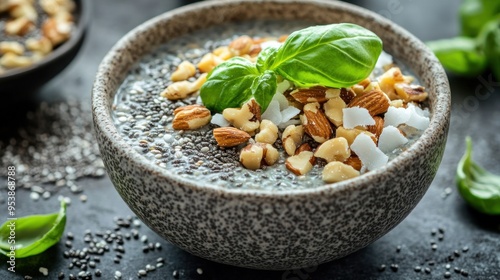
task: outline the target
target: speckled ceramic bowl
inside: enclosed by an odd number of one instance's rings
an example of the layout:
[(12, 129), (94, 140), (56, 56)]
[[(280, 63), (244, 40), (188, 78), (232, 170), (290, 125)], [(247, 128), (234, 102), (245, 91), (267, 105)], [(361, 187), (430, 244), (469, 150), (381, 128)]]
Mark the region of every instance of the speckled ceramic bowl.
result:
[[(92, 105), (96, 132), (103, 159), (112, 182), (124, 200), (143, 222), (167, 240), (193, 254), (218, 262), (244, 267), (264, 269), (286, 269), (310, 266), (330, 261), (342, 257), (368, 245), (392, 229), (410, 213), (425, 193), (436, 173), (444, 151), (450, 116), (450, 92), (446, 75), (438, 61), (422, 42), (397, 25), (370, 11), (337, 1), (283, 0), (261, 1), (207, 1), (168, 12), (145, 23), (133, 30), (117, 43), (101, 63), (93, 89)], [(364, 26), (378, 34), (383, 39), (386, 50), (408, 66), (428, 89), (432, 115), (430, 125), (419, 140), (385, 167), (348, 181), (305, 190), (281, 191), (226, 189), (204, 182), (187, 181), (153, 164), (127, 144), (113, 124), (111, 109), (115, 93), (134, 63), (157, 46), (177, 36), (209, 26), (239, 20), (256, 20), (260, 19), (309, 20), (319, 23), (351, 22)]]

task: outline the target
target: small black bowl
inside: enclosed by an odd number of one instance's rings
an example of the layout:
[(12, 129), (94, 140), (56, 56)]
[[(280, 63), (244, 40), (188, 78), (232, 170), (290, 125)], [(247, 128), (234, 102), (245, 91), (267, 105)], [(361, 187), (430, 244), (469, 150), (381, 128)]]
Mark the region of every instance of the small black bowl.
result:
[(9, 70), (0, 75), (0, 97), (8, 99), (15, 99), (22, 98), (35, 91), (58, 74), (75, 58), (83, 43), (89, 20), (89, 1), (81, 0), (75, 0), (76, 7), (75, 12), (75, 27), (69, 40), (62, 44), (41, 60), (27, 67)]

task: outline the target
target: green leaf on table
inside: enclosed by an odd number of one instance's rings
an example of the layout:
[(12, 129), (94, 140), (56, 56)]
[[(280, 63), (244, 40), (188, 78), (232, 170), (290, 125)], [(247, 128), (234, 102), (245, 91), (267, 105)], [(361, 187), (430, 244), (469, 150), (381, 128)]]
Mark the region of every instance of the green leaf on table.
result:
[(459, 11), (460, 21), (461, 21), (462, 35), (472, 37), (476, 37), (480, 32), (484, 25), (500, 13), (500, 1), (496, 0), (465, 0), (462, 4)]
[(299, 86), (306, 87), (319, 85), (338, 88), (351, 86), (368, 77), (374, 68), (382, 49), (382, 41), (376, 34), (358, 25), (346, 23), (309, 27), (292, 33), (278, 50), (269, 69), (275, 71), (286, 79)]
[(474, 208), (483, 213), (493, 215), (500, 215), (500, 176), (490, 173), (474, 162), (472, 160), (472, 140), (467, 136), (466, 143), (466, 151), (458, 165), (456, 179), (459, 192), (464, 199)]
[(200, 90), (200, 95), (203, 103), (207, 108), (213, 112), (221, 113), (225, 108), (239, 108), (253, 96), (264, 112), (276, 91), (277, 82), (276, 75), (269, 71), (262, 73), (258, 71), (255, 64), (243, 58), (235, 57), (220, 64), (211, 71), (208, 76), (206, 81)]
[(55, 213), (44, 215), (35, 215), (20, 217), (15, 220), (9, 220), (0, 227), (0, 253), (7, 255), (15, 248), (15, 258), (23, 258), (39, 254), (43, 252), (58, 242), (63, 234), (66, 222), (66, 204), (62, 200), (60, 211)]
[(487, 61), (486, 56), (478, 44), (477, 40), (465, 37), (454, 37), (456, 38), (438, 40), (426, 43), (428, 46), (434, 53), (446, 69), (456, 74), (467, 76), (476, 76), (483, 72), (487, 66)]
[(490, 67), (493, 72), (495, 76), (497, 81), (500, 81), (500, 15), (494, 19), (488, 22), (483, 28), (478, 38), (480, 42), (489, 63)]

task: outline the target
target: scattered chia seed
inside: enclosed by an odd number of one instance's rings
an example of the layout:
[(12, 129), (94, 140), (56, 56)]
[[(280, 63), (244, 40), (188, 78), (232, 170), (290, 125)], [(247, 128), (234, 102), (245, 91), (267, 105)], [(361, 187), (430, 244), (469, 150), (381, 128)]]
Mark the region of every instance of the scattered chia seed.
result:
[(451, 267), (451, 265), (450, 264), (446, 264), (445, 268), (447, 269), (445, 270), (449, 270)]
[(437, 244), (433, 244), (431, 247), (431, 248), (433, 251), (437, 250), (438, 247)]
[(199, 275), (202, 275), (203, 274), (203, 270), (201, 268), (197, 268), (196, 271)]
[(39, 270), (39, 272), (43, 274), (44, 276), (48, 276), (48, 269), (44, 267), (40, 267)]
[(469, 273), (465, 270), (463, 268), (460, 272), (461, 275), (465, 277), (468, 277)]
[(462, 252), (463, 252), (465, 253), (469, 251), (469, 247), (465, 246), (462, 248)]
[(448, 278), (446, 279), (451, 278), (451, 273), (447, 271), (447, 272), (444, 273), (444, 278)]
[(180, 278), (179, 277), (179, 272), (176, 270), (175, 269), (172, 273), (172, 276), (176, 279)]
[(60, 272), (58, 275), (58, 279), (64, 279), (65, 277), (65, 276), (64, 272)]
[(69, 274), (69, 279), (72, 280), (77, 280), (77, 277), (72, 274)]
[(141, 269), (141, 270), (138, 271), (138, 276), (146, 276), (147, 274), (146, 270)]
[(428, 262), (428, 265), (433, 266), (435, 265), (435, 261), (432, 260)]
[[(33, 111), (28, 112), (26, 116), (26, 124), (18, 129), (17, 133), (7, 142), (0, 141), (0, 149), (1, 153), (0, 166), (4, 169), (11, 165), (16, 166), (17, 186), (27, 189), (35, 188), (38, 192), (32, 192), (30, 198), (37, 201), (41, 196), (46, 199), (59, 188), (65, 186), (72, 187), (78, 179), (85, 177), (101, 177), (105, 174), (104, 167), (93, 133), (91, 114), (89, 107), (75, 101), (68, 101), (53, 104), (42, 103)], [(39, 184), (50, 184), (47, 190)]]
[(28, 280), (32, 280), (33, 278), (31, 276), (27, 275), (23, 277), (25, 278), (23, 279)]
[(423, 269), (419, 266), (415, 266), (414, 269), (415, 272), (421, 272), (422, 270)]
[(426, 274), (430, 274), (431, 273), (431, 269), (427, 267), (424, 269), (424, 271)]
[(454, 267), (454, 272), (459, 273), (461, 272), (461, 269), (457, 267)]
[(385, 263), (384, 265), (383, 263), (378, 269), (379, 272), (381, 272), (385, 271), (386, 267)]
[(102, 272), (98, 269), (96, 269), (94, 273), (96, 277), (100, 277), (102, 274)]
[(401, 247), (399, 244), (396, 248), (396, 252), (399, 253), (401, 251)]
[(391, 266), (390, 267), (393, 272), (397, 272), (399, 268), (400, 267), (396, 264), (391, 264)]
[(74, 236), (72, 232), (68, 232), (67, 235), (66, 234), (68, 240), (73, 240), (74, 238)]

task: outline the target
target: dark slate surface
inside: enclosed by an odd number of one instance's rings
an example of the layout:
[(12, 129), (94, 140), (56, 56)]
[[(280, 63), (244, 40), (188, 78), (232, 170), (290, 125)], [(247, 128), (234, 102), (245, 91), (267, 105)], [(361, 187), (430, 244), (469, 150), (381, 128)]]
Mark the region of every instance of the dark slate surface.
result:
[[(139, 239), (125, 242), (125, 253), (119, 265), (113, 262), (115, 255), (112, 248), (96, 266), (103, 272), (103, 277), (94, 279), (113, 279), (116, 270), (122, 271), (123, 279), (138, 279), (137, 272), (148, 264), (155, 264), (158, 257), (165, 258), (165, 265), (148, 274), (147, 279), (173, 279), (172, 274), (175, 269), (179, 272), (179, 279), (286, 279), (291, 280), (320, 279), (444, 279), (446, 264), (450, 264), (451, 279), (466, 278), (453, 271), (455, 267), (467, 270), (470, 279), (500, 279), (500, 218), (481, 215), (468, 207), (457, 193), (454, 180), (455, 168), (464, 150), (464, 136), (471, 135), (474, 141), (474, 158), (492, 172), (500, 174), (498, 152), (500, 148), (500, 84), (487, 83), (490, 74), (484, 74), (480, 77), (469, 79), (450, 77), (453, 95), (453, 116), (445, 155), (437, 175), (428, 192), (413, 212), (395, 229), (371, 245), (345, 258), (315, 267), (292, 271), (258, 271), (222, 265), (193, 256), (169, 244), (143, 225), (138, 228), (141, 235), (147, 235), (150, 242), (160, 242), (163, 250), (146, 253), (142, 251), (143, 245)], [(89, 103), (91, 85), (99, 62), (112, 45), (126, 32), (142, 22), (158, 14), (186, 3), (186, 1), (173, 1), (93, 0), (92, 24), (84, 48), (74, 63), (57, 78), (48, 84), (35, 95), (37, 100), (60, 101), (75, 97)], [(79, 182), (89, 199), (85, 204), (65, 188), (47, 200), (32, 202), (27, 191), (18, 189), (17, 196), (18, 205), (17, 216), (53, 212), (58, 208), (57, 194), (72, 197), (72, 204), (68, 209), (68, 222), (66, 230), (75, 234), (74, 248), (84, 248), (83, 233), (86, 229), (103, 231), (114, 228), (113, 217), (133, 215), (114, 189), (109, 178), (87, 179)], [(460, 0), (438, 1), (429, 0), (421, 1), (403, 0), (379, 1), (358, 0), (353, 2), (389, 17), (424, 41), (457, 35), (458, 31), (457, 12)], [(26, 274), (38, 279), (56, 279), (59, 272), (64, 271), (67, 280), (70, 273), (78, 274), (79, 269), (68, 270), (69, 259), (62, 257), (66, 248), (63, 241), (42, 254), (26, 259), (17, 259), (16, 273), (7, 272), (6, 258), (0, 258), (0, 279), (22, 279)], [(4, 193), (4, 199), (0, 199), (0, 216), (3, 221), (7, 213)], [(444, 228), (444, 239), (440, 242), (437, 235), (431, 236), (432, 229)], [(19, 104), (1, 115), (12, 116), (22, 110)], [(414, 272), (415, 265), (432, 269), (430, 274)], [(37, 269), (42, 266), (49, 269), (49, 277), (43, 277)], [(449, 262), (448, 256), (453, 255), (454, 250), (459, 250), (460, 256)], [(452, 188), (452, 193), (445, 199), (441, 198), (446, 188)], [(438, 244), (437, 250), (433, 251), (430, 244), (433, 240)], [(391, 264), (399, 265), (396, 273), (390, 269)], [(465, 245), (470, 249), (465, 254), (461, 250)], [(386, 265), (385, 271), (378, 271), (381, 265)], [(2, 124), (3, 132), (10, 122)], [(196, 272), (197, 268), (204, 270), (201, 275)], [(130, 232), (129, 228), (121, 232)]]

